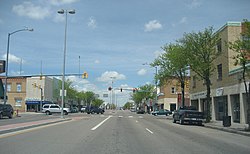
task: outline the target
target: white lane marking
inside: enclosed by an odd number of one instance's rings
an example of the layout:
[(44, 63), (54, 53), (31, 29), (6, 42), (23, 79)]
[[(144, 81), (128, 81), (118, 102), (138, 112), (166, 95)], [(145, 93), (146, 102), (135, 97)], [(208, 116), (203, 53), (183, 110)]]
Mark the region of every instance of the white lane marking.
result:
[(137, 119), (136, 122), (137, 123), (138, 123)]
[(124, 116), (119, 116), (117, 117), (122, 118)]
[(147, 128), (146, 129), (149, 133), (153, 134), (153, 132)]
[(140, 116), (138, 117), (141, 119), (144, 117)]
[(128, 116), (129, 118), (133, 118), (133, 116)]
[(106, 121), (113, 116), (110, 116), (108, 117), (101, 122), (97, 125), (90, 130), (95, 130), (99, 127)]

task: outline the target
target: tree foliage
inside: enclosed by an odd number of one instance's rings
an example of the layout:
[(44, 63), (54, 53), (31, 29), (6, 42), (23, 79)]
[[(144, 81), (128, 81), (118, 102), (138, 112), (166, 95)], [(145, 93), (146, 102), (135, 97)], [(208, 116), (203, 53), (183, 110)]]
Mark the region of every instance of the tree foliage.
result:
[(141, 86), (137, 89), (140, 89), (131, 95), (133, 101), (134, 99), (135, 104), (138, 106), (140, 106), (142, 102), (143, 99), (154, 99), (156, 95), (155, 92), (155, 86), (151, 84), (147, 84), (142, 86)]
[(154, 60), (154, 62), (150, 65), (153, 66), (160, 66), (160, 68), (158, 72), (157, 77), (160, 81), (160, 84), (163, 85), (167, 82), (172, 80), (174, 78), (173, 77), (177, 79), (181, 85), (182, 91), (182, 104), (184, 107), (184, 101), (185, 101), (184, 97), (185, 91), (185, 82), (187, 78), (188, 72), (188, 58), (184, 48), (181, 44), (177, 43), (176, 44), (172, 44), (166, 45), (163, 47), (164, 53)]
[[(236, 65), (240, 65), (242, 68), (242, 77), (245, 89), (246, 95), (246, 99), (248, 104), (247, 115), (247, 122), (250, 126), (250, 82), (247, 86), (246, 77), (247, 75), (250, 79), (250, 66), (246, 66), (250, 64), (250, 22), (249, 22), (246, 20), (245, 19), (242, 25), (243, 27), (243, 31), (241, 34), (242, 37), (234, 42), (229, 42), (229, 48), (233, 50), (236, 54), (236, 55), (231, 58), (233, 58), (235, 63), (234, 62), (235, 67)], [(249, 128), (250, 130), (250, 127)]]
[(196, 33), (195, 32), (184, 34), (184, 38), (179, 41), (183, 43), (183, 44), (185, 48), (186, 54), (188, 57), (188, 62), (191, 68), (201, 79), (205, 81), (207, 92), (206, 100), (207, 104), (207, 114), (206, 118), (207, 122), (209, 122), (211, 118), (211, 110), (210, 112), (211, 102), (211, 81), (210, 79), (213, 74), (215, 67), (213, 63), (215, 59), (219, 56), (220, 52), (216, 52), (215, 48), (219, 40), (219, 36), (212, 31), (214, 31), (212, 27), (208, 28), (207, 28), (203, 31)]

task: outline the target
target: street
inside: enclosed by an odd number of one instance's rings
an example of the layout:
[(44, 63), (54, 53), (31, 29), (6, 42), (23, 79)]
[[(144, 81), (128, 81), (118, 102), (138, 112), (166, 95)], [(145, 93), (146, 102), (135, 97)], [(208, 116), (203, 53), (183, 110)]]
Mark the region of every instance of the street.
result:
[(30, 129), (22, 131), (9, 133), (8, 135), (0, 135), (0, 153), (9, 154), (34, 154), (46, 153), (75, 154), (98, 154), (96, 153), (105, 154), (169, 154), (173, 153), (192, 154), (198, 153), (211, 154), (219, 153), (223, 154), (238, 153), (238, 154), (249, 153), (250, 149), (250, 138), (245, 136), (230, 133), (193, 125), (185, 125), (173, 124), (171, 120), (167, 120), (166, 116), (154, 116), (146, 114), (138, 114), (128, 111), (107, 111), (102, 115), (95, 115), (79, 114), (79, 117), (72, 117), (72, 120), (59, 123)]

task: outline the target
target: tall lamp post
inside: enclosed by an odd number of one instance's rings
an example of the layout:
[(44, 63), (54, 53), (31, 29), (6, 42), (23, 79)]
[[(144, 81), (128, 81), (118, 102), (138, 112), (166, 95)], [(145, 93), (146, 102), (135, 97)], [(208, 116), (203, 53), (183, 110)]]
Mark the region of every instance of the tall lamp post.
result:
[(61, 118), (64, 118), (63, 115), (64, 98), (65, 93), (64, 92), (65, 75), (65, 69), (66, 53), (66, 46), (67, 30), (67, 16), (68, 12), (70, 14), (75, 14), (75, 10), (74, 9), (72, 10), (62, 9), (57, 12), (60, 14), (64, 14), (65, 12), (65, 30), (64, 45), (64, 49), (63, 64), (63, 68), (62, 83), (62, 95), (61, 110)]
[[(157, 91), (157, 87), (158, 81), (159, 80), (155, 79), (155, 90), (156, 88), (155, 92), (156, 94), (155, 99), (155, 103), (153, 105), (153, 110), (155, 110), (155, 104), (156, 104), (158, 100)], [(155, 77), (156, 77), (158, 72), (157, 67), (156, 65), (155, 67)], [(145, 63), (141, 65), (146, 65), (151, 66), (147, 63)]]
[(13, 32), (9, 33), (8, 34), (7, 50), (6, 57), (6, 64), (5, 68), (6, 68), (5, 82), (4, 97), (4, 104), (6, 104), (7, 100), (7, 85), (8, 71), (8, 65), (9, 55), (10, 41), (10, 37), (13, 33), (14, 34), (18, 32), (25, 31), (33, 31), (33, 29), (25, 28), (23, 29), (17, 30)]

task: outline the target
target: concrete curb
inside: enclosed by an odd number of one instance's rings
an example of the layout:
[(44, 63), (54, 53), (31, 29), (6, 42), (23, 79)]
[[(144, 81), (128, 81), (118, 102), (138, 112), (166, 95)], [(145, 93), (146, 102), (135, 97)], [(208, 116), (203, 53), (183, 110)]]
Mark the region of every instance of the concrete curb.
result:
[(214, 129), (223, 131), (232, 133), (237, 134), (238, 134), (250, 137), (250, 132), (247, 132), (239, 131), (228, 128), (224, 127), (226, 128), (222, 127), (218, 127), (204, 124), (204, 127)]
[(66, 121), (69, 121), (73, 119), (69, 118), (66, 118), (68, 119), (64, 119), (55, 121), (44, 122), (46, 123), (35, 124), (27, 126), (23, 126), (15, 128), (12, 128), (4, 130), (0, 130), (0, 135), (3, 134), (9, 133), (22, 130), (33, 128), (41, 126), (45, 126), (46, 125), (58, 123)]

